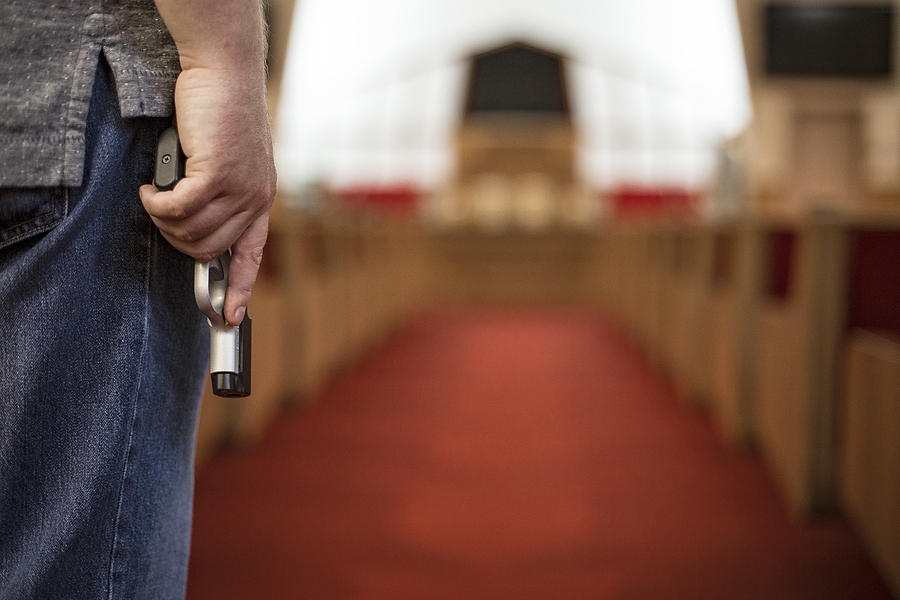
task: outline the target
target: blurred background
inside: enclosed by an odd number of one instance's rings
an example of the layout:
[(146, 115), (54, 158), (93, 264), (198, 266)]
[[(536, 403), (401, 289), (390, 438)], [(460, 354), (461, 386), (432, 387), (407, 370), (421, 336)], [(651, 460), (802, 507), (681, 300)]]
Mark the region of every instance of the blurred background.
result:
[(198, 440), (198, 480), (189, 597), (442, 598), (609, 597), (900, 598), (900, 100), (896, 1), (580, 0), (269, 0), (269, 91), (280, 183), (264, 260), (250, 309), (255, 331), (253, 394), (248, 401), (205, 396)]
[[(311, 181), (327, 181), (333, 186), (409, 183), (430, 191), (449, 183), (455, 174), (454, 140), (464, 114), (471, 57), (519, 41), (559, 56), (565, 64), (567, 111), (578, 133), (576, 167), (580, 179), (597, 191), (621, 184), (663, 183), (694, 187), (703, 185), (713, 165), (716, 144), (742, 130), (749, 118), (749, 96), (734, 5), (728, 2), (701, 0), (675, 6), (664, 2), (605, 3), (532, 1), (528, 2), (392, 2), (300, 3), (280, 100), (291, 108), (279, 120), (279, 160), (286, 189), (298, 190)], [(524, 103), (512, 110), (529, 111)]]

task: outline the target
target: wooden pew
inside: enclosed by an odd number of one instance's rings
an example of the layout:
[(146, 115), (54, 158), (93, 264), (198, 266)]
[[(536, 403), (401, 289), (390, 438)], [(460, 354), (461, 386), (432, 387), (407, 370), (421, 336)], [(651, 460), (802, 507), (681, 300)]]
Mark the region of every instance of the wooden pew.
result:
[[(834, 442), (838, 352), (846, 331), (846, 303), (849, 237), (846, 225), (827, 217), (813, 218), (793, 228), (795, 238), (788, 289), (783, 295), (771, 284), (760, 309), (757, 352), (755, 413), (759, 446), (784, 491), (788, 506), (798, 515), (809, 516), (820, 510), (835, 507), (836, 460)], [(778, 225), (767, 230), (770, 253), (779, 231), (785, 230)], [(772, 260), (767, 263), (771, 275)]]
[(709, 321), (711, 309), (713, 276), (713, 236), (711, 227), (702, 225), (674, 226), (670, 233), (674, 238), (672, 242), (672, 254), (664, 287), (662, 327), (666, 334), (662, 338), (663, 365), (685, 402), (694, 407), (705, 407), (709, 403), (711, 380), (709, 367), (710, 353)]
[(635, 346), (642, 350), (646, 350), (649, 328), (646, 322), (646, 315), (652, 312), (655, 304), (647, 301), (649, 292), (653, 287), (652, 283), (649, 235), (647, 226), (625, 225), (617, 230), (617, 242), (620, 246), (614, 270), (611, 274), (612, 284), (618, 291), (616, 295), (617, 299), (619, 317)]
[(234, 401), (232, 405), (234, 411), (232, 435), (233, 441), (240, 444), (253, 443), (261, 438), (265, 430), (287, 401), (285, 375), (290, 368), (289, 357), (285, 350), (287, 343), (284, 324), (290, 317), (286, 307), (287, 302), (285, 276), (277, 259), (277, 245), (281, 242), (277, 232), (271, 232), (267, 243), (268, 255), (264, 257), (248, 308), (252, 321), (253, 334), (252, 389), (251, 397)]
[(640, 345), (646, 356), (660, 369), (664, 370), (663, 341), (669, 332), (665, 330), (664, 318), (665, 314), (664, 308), (667, 303), (666, 288), (672, 267), (672, 261), (674, 253), (674, 237), (671, 230), (655, 225), (648, 225), (643, 228), (642, 235), (644, 239), (643, 250), (640, 255), (642, 259), (641, 276), (638, 287), (637, 318)]
[(710, 406), (713, 417), (724, 439), (735, 446), (750, 448), (754, 442), (755, 418), (753, 406), (755, 394), (756, 329), (760, 295), (760, 257), (762, 240), (760, 223), (749, 221), (738, 225), (719, 226), (715, 233), (714, 244), (713, 286), (709, 324), (710, 330), (710, 363), (711, 389)]
[(844, 348), (844, 378), (841, 386), (842, 400), (839, 410), (842, 420), (839, 435), (840, 497), (845, 511), (857, 528), (894, 593), (900, 598), (900, 278), (897, 273), (900, 262), (900, 222), (895, 215), (863, 220), (854, 224), (847, 319), (850, 333)]
[(416, 265), (422, 260), (424, 243), (416, 226), (396, 223), (390, 220), (363, 214), (332, 214), (323, 216), (298, 218), (292, 225), (294, 241), (287, 252), (291, 257), (293, 273), (286, 303), (293, 319), (290, 325), (288, 350), (292, 363), (290, 386), (298, 398), (309, 400), (316, 397), (322, 386), (339, 371), (371, 349), (421, 304), (421, 283), (424, 269)]
[(286, 402), (311, 402), (334, 374), (365, 353), (397, 327), (423, 303), (423, 282), (427, 268), (424, 239), (418, 225), (359, 213), (302, 214), (280, 209), (271, 225), (269, 241), (249, 309), (253, 322), (253, 387), (250, 399), (224, 399), (213, 396), (209, 384), (203, 397), (196, 449), (198, 466), (202, 464), (224, 445), (244, 445), (256, 441)]
[[(726, 441), (760, 452), (783, 491), (785, 502), (795, 515), (805, 518), (838, 505), (837, 480), (841, 476), (841, 498), (888, 574), (896, 580), (900, 529), (900, 416), (900, 350), (884, 339), (858, 333), (851, 337), (847, 370), (842, 380), (841, 355), (851, 327), (882, 328), (900, 340), (900, 224), (877, 219), (843, 219), (820, 213), (804, 221), (754, 220), (716, 227), (623, 225), (605, 227), (599, 238), (599, 300), (633, 337), (637, 346), (655, 358), (681, 387), (695, 377), (692, 390), (708, 390), (712, 415)], [(661, 307), (660, 326), (652, 323)], [(654, 290), (662, 290), (662, 306)]]
[(595, 276), (593, 272), (594, 234), (580, 229), (550, 229), (538, 232), (515, 230), (488, 232), (479, 229), (458, 227), (454, 229), (430, 231), (428, 251), (432, 264), (429, 280), (430, 296), (436, 302), (456, 304), (492, 304), (496, 305), (539, 304), (585, 304), (591, 302), (589, 281)]
[(844, 354), (844, 369), (841, 441), (840, 497), (845, 511), (860, 533), (875, 561), (896, 595), (900, 596), (900, 338), (895, 334), (856, 330), (849, 337)]
[(284, 217), (277, 225), (286, 241), (280, 248), (282, 260), (288, 271), (286, 299), (285, 342), (283, 348), (289, 365), (286, 376), (287, 395), (295, 403), (307, 402), (315, 397), (324, 380), (322, 365), (324, 352), (325, 336), (323, 332), (325, 325), (322, 273), (326, 270), (325, 235), (317, 220), (297, 214), (292, 214)]

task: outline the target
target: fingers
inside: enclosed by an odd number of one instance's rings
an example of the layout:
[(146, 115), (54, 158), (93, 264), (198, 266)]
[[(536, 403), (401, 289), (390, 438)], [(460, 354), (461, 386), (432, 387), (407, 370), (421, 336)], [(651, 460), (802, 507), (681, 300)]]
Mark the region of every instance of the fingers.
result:
[(173, 190), (167, 191), (161, 191), (152, 185), (143, 185), (139, 190), (140, 198), (148, 214), (159, 219), (170, 220), (181, 220), (193, 216), (206, 206), (216, 194), (216, 190), (200, 177), (189, 177), (180, 180)]
[[(199, 207), (189, 194), (194, 187), (190, 179), (183, 179), (173, 191), (161, 192), (152, 186), (143, 186), (140, 191), (141, 198), (148, 213), (163, 235), (176, 249), (199, 260), (208, 261), (228, 249), (261, 214), (266, 213), (270, 203), (265, 199), (258, 203), (239, 196), (228, 195), (215, 198)], [(181, 211), (172, 211), (172, 207), (183, 198), (187, 208)], [(185, 213), (185, 218), (170, 217), (175, 212)]]
[(224, 315), (228, 324), (237, 325), (243, 320), (258, 273), (268, 232), (268, 212), (254, 220), (232, 246), (232, 254), (225, 300)]
[(275, 194), (276, 176), (263, 84), (256, 77), (207, 65), (196, 66), (182, 71), (176, 83), (175, 102), (179, 125), (179, 135), (186, 158), (185, 175), (171, 191), (160, 191), (150, 184), (140, 188), (141, 200), (147, 212), (166, 240), (176, 249), (198, 260), (209, 261), (231, 247), (233, 253), (224, 314), (228, 322), (237, 323), (242, 320), (258, 271), (267, 234), (268, 214)]
[(140, 197), (145, 209), (167, 240), (178, 250), (201, 260), (209, 260), (212, 256), (217, 256), (226, 245), (216, 244), (216, 240), (210, 237), (223, 222), (222, 216), (217, 217), (213, 211), (208, 210), (210, 200), (208, 191), (193, 180), (187, 178), (180, 181), (173, 191), (160, 191), (151, 185), (144, 185), (139, 190)]
[[(268, 233), (268, 212), (265, 212), (250, 224), (230, 247), (232, 252), (223, 315), (227, 323), (237, 326), (243, 320), (259, 270)], [(216, 250), (212, 250), (208, 256), (198, 257), (191, 254), (195, 258), (206, 261), (211, 260), (229, 248), (228, 244)], [(166, 232), (161, 230), (162, 235), (177, 249), (181, 250), (178, 246), (181, 242), (170, 237)], [(234, 238), (222, 237), (226, 241)]]

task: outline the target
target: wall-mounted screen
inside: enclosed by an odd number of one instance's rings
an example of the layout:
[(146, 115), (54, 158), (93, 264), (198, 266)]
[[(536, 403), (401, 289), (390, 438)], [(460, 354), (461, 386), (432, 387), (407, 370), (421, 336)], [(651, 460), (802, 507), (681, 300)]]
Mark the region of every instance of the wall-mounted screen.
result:
[(475, 57), (472, 66), (466, 110), (468, 114), (494, 111), (517, 112), (568, 113), (568, 103), (566, 95), (562, 57), (522, 44), (513, 44)]
[(805, 3), (772, 3), (765, 6), (765, 70), (770, 75), (835, 77), (884, 78), (891, 76), (893, 63), (893, 10), (891, 4), (827, 4)]

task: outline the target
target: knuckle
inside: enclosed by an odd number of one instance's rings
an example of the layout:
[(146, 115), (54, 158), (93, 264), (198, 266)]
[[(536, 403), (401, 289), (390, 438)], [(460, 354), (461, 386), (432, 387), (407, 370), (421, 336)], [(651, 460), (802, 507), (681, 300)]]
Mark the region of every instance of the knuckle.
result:
[(253, 207), (256, 213), (263, 212), (270, 206), (274, 199), (276, 192), (276, 182), (274, 177), (267, 177), (257, 188), (252, 199)]
[(221, 251), (218, 251), (212, 248), (200, 248), (195, 252), (194, 257), (198, 260), (204, 262), (208, 262), (212, 260), (221, 254)]
[(254, 244), (244, 248), (240, 254), (236, 254), (234, 258), (241, 261), (246, 264), (250, 264), (254, 269), (258, 269), (262, 262), (264, 247), (262, 244)]
[(195, 241), (199, 238), (193, 231), (187, 228), (178, 230), (174, 235), (177, 239), (182, 242), (187, 243), (191, 243)]
[(271, 203), (271, 190), (269, 186), (263, 186), (251, 199), (251, 210), (252, 214), (257, 215), (265, 211)]
[(253, 265), (258, 268), (261, 265), (264, 251), (264, 247), (261, 243), (250, 248), (249, 253), (249, 257)]
[(182, 202), (173, 201), (169, 206), (168, 211), (167, 217), (172, 220), (181, 220), (187, 217), (187, 212), (185, 206)]

